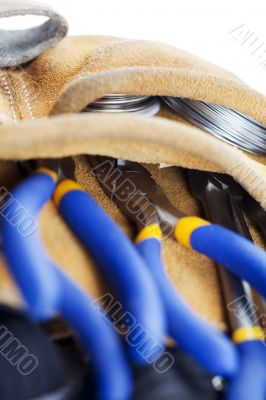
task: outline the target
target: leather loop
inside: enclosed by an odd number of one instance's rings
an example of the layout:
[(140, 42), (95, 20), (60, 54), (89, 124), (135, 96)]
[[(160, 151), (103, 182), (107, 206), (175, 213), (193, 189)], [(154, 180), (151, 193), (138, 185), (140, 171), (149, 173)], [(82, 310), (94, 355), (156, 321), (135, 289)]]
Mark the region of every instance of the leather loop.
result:
[(39, 26), (21, 30), (4, 30), (0, 29), (0, 67), (14, 67), (32, 60), (49, 48), (53, 47), (68, 33), (68, 25), (65, 19), (60, 15), (47, 6), (38, 2), (30, 1), (12, 1), (9, 0), (1, 2), (0, 7), (0, 18), (31, 15), (48, 17), (48, 20)]

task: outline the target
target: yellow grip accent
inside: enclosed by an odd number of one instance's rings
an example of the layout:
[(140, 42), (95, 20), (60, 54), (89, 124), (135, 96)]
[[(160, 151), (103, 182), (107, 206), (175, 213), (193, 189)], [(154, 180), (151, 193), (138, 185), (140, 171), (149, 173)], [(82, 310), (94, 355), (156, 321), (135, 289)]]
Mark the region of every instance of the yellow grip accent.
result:
[(242, 327), (237, 329), (233, 332), (232, 337), (233, 342), (237, 344), (243, 342), (251, 340), (264, 340), (265, 338), (265, 333), (263, 329), (259, 326), (254, 326), (250, 327)]
[(135, 243), (138, 243), (147, 239), (151, 238), (155, 238), (159, 240), (163, 239), (162, 238), (162, 232), (160, 227), (159, 224), (153, 224), (145, 227), (139, 232), (135, 240)]
[(209, 222), (205, 220), (198, 217), (188, 216), (190, 217), (184, 217), (180, 219), (177, 223), (175, 227), (174, 233), (176, 238), (178, 242), (185, 246), (189, 248), (191, 248), (190, 240), (192, 232), (199, 227), (210, 224)]
[(64, 196), (64, 195), (73, 190), (79, 190), (84, 191), (84, 190), (81, 185), (80, 185), (74, 181), (69, 179), (65, 179), (58, 184), (56, 188), (53, 196), (53, 200), (56, 206), (58, 207), (60, 203), (60, 202)]
[(58, 178), (58, 174), (53, 170), (45, 167), (38, 167), (35, 171), (35, 173), (43, 173), (48, 175), (56, 182)]

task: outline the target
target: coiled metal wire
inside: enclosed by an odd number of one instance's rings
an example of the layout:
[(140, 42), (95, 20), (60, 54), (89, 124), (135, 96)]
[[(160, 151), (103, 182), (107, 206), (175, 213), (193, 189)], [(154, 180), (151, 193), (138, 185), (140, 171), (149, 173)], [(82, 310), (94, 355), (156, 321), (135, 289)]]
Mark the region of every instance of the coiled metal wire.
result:
[(266, 127), (254, 119), (246, 116), (236, 111), (214, 104), (210, 104), (200, 101), (188, 99), (172, 97), (164, 97), (163, 101), (181, 116), (190, 122), (217, 137), (222, 140), (227, 142), (239, 148), (252, 153), (266, 155)]
[(138, 115), (153, 116), (159, 112), (160, 108), (160, 101), (158, 97), (144, 96), (133, 96), (121, 94), (109, 94), (91, 104), (87, 108), (83, 110), (83, 112), (112, 113), (128, 113)]

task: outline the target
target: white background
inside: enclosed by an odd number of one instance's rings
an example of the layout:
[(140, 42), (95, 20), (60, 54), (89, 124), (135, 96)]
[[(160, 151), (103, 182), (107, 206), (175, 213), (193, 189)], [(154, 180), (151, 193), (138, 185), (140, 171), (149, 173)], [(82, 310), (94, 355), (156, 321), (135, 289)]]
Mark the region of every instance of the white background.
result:
[[(224, 0), (220, 1), (210, 0), (135, 0), (131, 1), (123, 0), (79, 0), (69, 1), (57, 0), (49, 1), (45, 1), (66, 17), (69, 23), (71, 35), (84, 35), (88, 34), (110, 35), (131, 38), (155, 40), (168, 43), (186, 50), (232, 71), (257, 90), (266, 94), (266, 0)], [(251, 36), (247, 43), (242, 44), (246, 34)], [(239, 36), (240, 29), (236, 29), (243, 24), (243, 35)], [(264, 67), (260, 64), (263, 60), (265, 63)], [(259, 46), (260, 50), (255, 51)]]

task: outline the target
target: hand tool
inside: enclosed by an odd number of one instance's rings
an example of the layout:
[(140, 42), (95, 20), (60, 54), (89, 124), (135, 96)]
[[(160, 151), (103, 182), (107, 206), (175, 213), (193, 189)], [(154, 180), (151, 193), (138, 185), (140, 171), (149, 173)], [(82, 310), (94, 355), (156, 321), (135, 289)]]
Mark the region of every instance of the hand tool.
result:
[[(128, 400), (132, 391), (130, 374), (122, 346), (114, 330), (109, 324), (92, 306), (92, 299), (86, 294), (51, 261), (43, 248), (38, 229), (29, 236), (23, 236), (16, 228), (15, 224), (11, 224), (7, 219), (3, 218), (2, 223), (3, 245), (4, 254), (8, 265), (26, 301), (29, 313), (34, 317), (40, 319), (46, 319), (57, 313), (62, 314), (63, 318), (71, 325), (78, 334), (91, 357), (94, 367), (96, 377), (99, 399), (108, 400)], [(51, 197), (56, 187), (57, 175), (54, 168), (48, 169), (40, 168), (16, 187), (13, 192), (13, 199), (32, 215), (37, 217), (39, 212)], [(112, 357), (112, 369), (108, 364), (107, 360)], [(81, 196), (86, 196), (84, 191)]]
[[(242, 400), (254, 398), (264, 400), (266, 393), (266, 368), (265, 364), (266, 350), (264, 340), (266, 335), (260, 325), (260, 317), (257, 311), (258, 307), (255, 304), (250, 286), (228, 271), (219, 265), (218, 270), (221, 283), (229, 321), (229, 324), (232, 331), (232, 337), (238, 348), (241, 359), (240, 370), (238, 374), (232, 380), (228, 388), (227, 399), (233, 400), (237, 398)], [(218, 223), (238, 233), (251, 241), (252, 239), (242, 211), (242, 204), (245, 197), (244, 190), (228, 175), (191, 170), (185, 170), (191, 191), (194, 197), (198, 199), (202, 205), (206, 217), (214, 223)]]
[[(124, 321), (125, 325), (129, 324), (129, 329), (133, 319), (145, 329), (152, 338), (160, 344), (164, 341), (165, 335), (165, 324), (163, 311), (157, 288), (150, 274), (146, 269), (143, 260), (138, 254), (130, 241), (117, 225), (83, 188), (74, 181), (67, 179), (63, 179), (57, 186), (54, 193), (54, 201), (65, 221), (85, 246), (110, 283), (112, 288), (123, 306), (123, 310), (131, 314), (128, 322)], [(128, 348), (134, 360), (141, 363), (145, 362), (141, 354), (133, 347)], [(156, 315), (151, 314), (151, 309), (156, 310)]]
[[(151, 218), (156, 213), (164, 232), (168, 234), (172, 233), (178, 242), (207, 256), (224, 266), (232, 272), (248, 282), (260, 293), (264, 296), (266, 295), (266, 252), (241, 236), (219, 225), (211, 223), (199, 217), (186, 216), (177, 209), (173, 207), (160, 187), (145, 168), (138, 163), (104, 158), (88, 158), (88, 162), (93, 166), (93, 172), (102, 185), (107, 194), (114, 200), (123, 213), (141, 226), (150, 225), (148, 221), (142, 221), (144, 206), (150, 205)], [(148, 220), (149, 215), (144, 217)]]
[(258, 202), (251, 196), (241, 188), (243, 193), (242, 198), (242, 204), (241, 204), (244, 210), (251, 219), (253, 222), (259, 229), (263, 235), (265, 242), (266, 240), (266, 212)]
[[(258, 202), (238, 184), (238, 188), (242, 190), (243, 195), (242, 196), (242, 202), (241, 204), (243, 209), (248, 216), (261, 233), (266, 246), (266, 212)], [(261, 297), (258, 300), (258, 297), (255, 293), (256, 300), (260, 309), (261, 313), (265, 314), (266, 319), (266, 299)], [(265, 325), (266, 327), (266, 322)]]
[(201, 101), (184, 98), (168, 97), (163, 97), (164, 102), (180, 115), (192, 123), (222, 140), (234, 145), (242, 149), (252, 153), (266, 155), (266, 127), (254, 119), (236, 111), (216, 104), (211, 104)]
[(173, 232), (173, 228), (182, 214), (172, 206), (163, 192), (144, 167), (136, 163), (104, 157), (92, 157), (88, 157), (88, 162), (92, 168), (92, 172), (98, 180), (107, 196), (116, 203), (121, 212), (134, 224), (138, 233), (136, 240), (136, 246), (153, 275), (160, 291), (167, 317), (168, 332), (178, 343), (181, 347), (189, 353), (211, 372), (225, 376), (231, 376), (237, 369), (237, 359), (234, 348), (228, 338), (220, 332), (211, 327), (197, 316), (181, 298), (165, 274), (161, 258), (161, 225), (167, 234)]
[[(54, 200), (67, 223), (87, 248), (111, 284), (115, 292), (120, 295), (124, 309), (130, 312), (159, 344), (164, 340), (164, 325), (162, 308), (157, 293), (157, 288), (146, 269), (142, 259), (135, 250), (130, 241), (90, 197), (84, 193), (81, 187), (76, 184), (72, 185), (66, 180), (59, 184), (55, 192)], [(83, 112), (104, 112), (127, 113), (150, 116), (158, 112), (160, 108), (159, 98), (147, 96), (133, 96), (121, 94), (109, 94), (88, 106)], [(135, 348), (128, 348), (137, 362), (143, 362), (143, 358)], [(151, 308), (156, 310), (156, 316), (150, 313)], [(105, 234), (110, 238), (107, 242)], [(125, 259), (127, 264), (125, 269)]]

